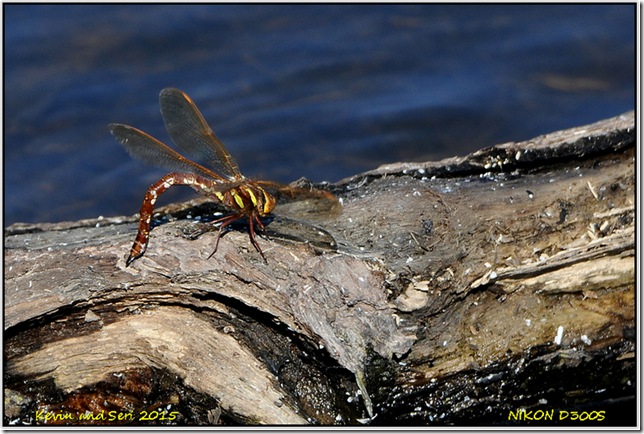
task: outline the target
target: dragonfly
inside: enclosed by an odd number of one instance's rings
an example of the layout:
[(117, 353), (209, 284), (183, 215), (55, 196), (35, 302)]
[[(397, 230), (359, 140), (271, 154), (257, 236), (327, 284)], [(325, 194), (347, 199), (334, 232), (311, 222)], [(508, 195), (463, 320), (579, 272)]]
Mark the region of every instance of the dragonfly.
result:
[(267, 263), (266, 257), (256, 239), (256, 225), (263, 234), (267, 234), (262, 218), (268, 217), (274, 209), (279, 197), (297, 198), (298, 194), (304, 197), (315, 197), (329, 203), (329, 207), (337, 207), (338, 201), (330, 192), (323, 190), (312, 190), (284, 185), (270, 181), (255, 181), (247, 178), (242, 174), (236, 161), (207, 123), (195, 104), (187, 94), (175, 88), (165, 88), (160, 93), (159, 99), (161, 112), (165, 127), (172, 141), (182, 152), (203, 165), (185, 157), (170, 147), (146, 133), (131, 126), (118, 123), (108, 124), (110, 132), (132, 157), (148, 164), (171, 171), (149, 187), (141, 204), (138, 232), (126, 262), (126, 267), (145, 254), (150, 239), (151, 223), (155, 204), (161, 194), (173, 186), (188, 186), (230, 210), (229, 214), (210, 222), (219, 226), (214, 249), (208, 259), (216, 253), (224, 228), (239, 220), (246, 219), (251, 243)]

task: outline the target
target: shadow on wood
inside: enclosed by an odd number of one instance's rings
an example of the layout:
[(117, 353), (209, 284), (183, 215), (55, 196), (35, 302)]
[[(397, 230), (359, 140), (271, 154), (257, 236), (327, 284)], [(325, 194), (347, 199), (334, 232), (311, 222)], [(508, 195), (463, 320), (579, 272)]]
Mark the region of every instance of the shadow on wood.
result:
[(634, 117), (632, 112), (602, 122), (545, 135), (526, 142), (508, 143), (439, 162), (391, 164), (327, 186), (343, 203), (342, 215), (303, 221), (280, 215), (268, 226), (270, 239), (260, 239), (268, 264), (255, 252), (243, 231), (231, 231), (221, 241), (218, 252), (208, 260), (215, 234), (207, 232), (195, 239), (188, 236), (213, 209), (203, 198), (160, 209), (147, 253), (126, 269), (125, 260), (136, 230), (136, 216), (44, 224), (16, 224), (5, 228), (5, 425), (88, 424), (142, 425), (291, 424), (478, 425), (583, 424), (569, 416), (572, 411), (587, 412), (583, 425), (635, 425)]

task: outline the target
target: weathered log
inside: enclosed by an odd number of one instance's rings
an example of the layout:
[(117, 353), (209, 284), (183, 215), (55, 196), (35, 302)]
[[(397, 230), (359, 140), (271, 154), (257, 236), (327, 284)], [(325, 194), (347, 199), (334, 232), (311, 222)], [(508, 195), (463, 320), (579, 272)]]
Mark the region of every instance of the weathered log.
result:
[[(634, 116), (632, 112), (602, 122), (545, 135), (526, 142), (508, 143), (439, 162), (390, 164), (325, 187), (342, 199), (343, 213), (301, 217), (308, 205), (282, 210), (267, 227), (270, 238), (260, 239), (268, 264), (253, 249), (243, 231), (232, 231), (222, 238), (218, 252), (210, 258), (215, 233), (188, 236), (214, 208), (202, 198), (160, 209), (147, 253), (127, 268), (124, 263), (136, 230), (136, 216), (44, 224), (15, 224), (5, 229), (5, 424), (320, 424), (527, 424), (532, 414), (555, 414), (553, 423), (619, 425), (635, 423)], [(587, 411), (585, 421), (571, 419), (572, 411)]]

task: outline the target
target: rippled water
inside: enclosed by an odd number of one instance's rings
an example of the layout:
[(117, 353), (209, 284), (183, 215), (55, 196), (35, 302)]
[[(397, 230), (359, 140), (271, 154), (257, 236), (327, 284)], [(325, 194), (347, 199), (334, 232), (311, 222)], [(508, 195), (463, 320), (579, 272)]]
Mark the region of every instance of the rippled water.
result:
[[(620, 114), (635, 107), (634, 66), (635, 5), (189, 5), (5, 5), (4, 158), (5, 225), (15, 222), (53, 221), (136, 213), (147, 186), (165, 173), (132, 160), (106, 130), (109, 122), (128, 123), (169, 143), (158, 108), (158, 92), (170, 85), (188, 92), (248, 176), (288, 182), (303, 176), (316, 181), (334, 181), (388, 162), (433, 160), (467, 153), (485, 146), (534, 136)], [(170, 190), (162, 203), (193, 195), (189, 188)]]

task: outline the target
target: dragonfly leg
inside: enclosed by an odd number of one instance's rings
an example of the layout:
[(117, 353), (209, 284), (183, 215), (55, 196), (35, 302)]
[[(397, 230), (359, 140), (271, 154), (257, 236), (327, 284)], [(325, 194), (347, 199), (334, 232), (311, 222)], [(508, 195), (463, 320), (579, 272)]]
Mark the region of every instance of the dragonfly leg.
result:
[[(214, 250), (208, 257), (209, 260), (217, 251), (220, 239), (222, 237), (224, 228), (235, 221), (238, 220), (244, 216), (244, 214), (234, 214), (229, 216), (224, 217), (213, 222), (214, 224), (221, 223), (217, 236)], [(264, 254), (256, 240), (254, 226), (255, 220), (264, 232), (264, 226), (256, 215), (252, 215), (254, 216), (249, 217), (249, 234), (250, 240), (252, 244), (260, 254), (266, 263), (267, 260)]]
[(220, 239), (223, 235), (223, 229), (230, 224), (239, 219), (244, 215), (242, 214), (233, 214), (219, 219), (212, 222), (214, 224), (221, 223), (217, 234), (214, 251), (208, 256), (209, 260), (217, 251)]
[(256, 214), (253, 214), (249, 219), (249, 234), (251, 242), (256, 249), (260, 254), (267, 264), (267, 260), (264, 254), (256, 240), (254, 228), (254, 221), (256, 221), (261, 230), (265, 233), (265, 227), (261, 222)]

